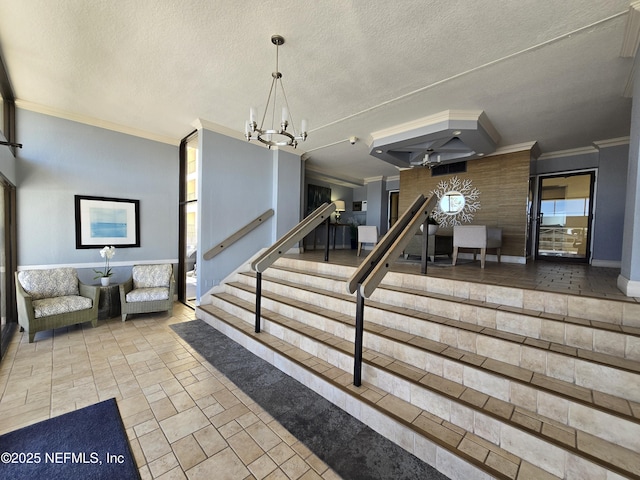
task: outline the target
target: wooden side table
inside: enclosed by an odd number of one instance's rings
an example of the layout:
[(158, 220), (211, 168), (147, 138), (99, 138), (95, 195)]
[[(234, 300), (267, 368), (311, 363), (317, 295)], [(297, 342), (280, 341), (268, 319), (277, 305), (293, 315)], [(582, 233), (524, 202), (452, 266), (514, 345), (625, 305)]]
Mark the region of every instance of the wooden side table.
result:
[(119, 290), (119, 284), (111, 284), (108, 286), (100, 286), (100, 294), (98, 310), (98, 319), (101, 320), (109, 319), (121, 315), (121, 308)]

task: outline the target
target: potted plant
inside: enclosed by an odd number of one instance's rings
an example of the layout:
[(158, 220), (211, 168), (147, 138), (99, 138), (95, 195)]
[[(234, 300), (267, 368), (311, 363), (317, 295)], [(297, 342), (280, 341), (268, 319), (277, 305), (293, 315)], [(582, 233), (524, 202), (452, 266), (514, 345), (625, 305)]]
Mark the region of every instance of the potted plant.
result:
[[(431, 216), (429, 216), (426, 223), (427, 223), (428, 227), (428, 235), (435, 235), (437, 232), (439, 227), (439, 223), (436, 219)], [(424, 225), (423, 223), (420, 227), (421, 232), (423, 231)]]
[(110, 277), (113, 273), (111, 268), (109, 266), (110, 260), (115, 254), (115, 246), (104, 246), (100, 251), (101, 258), (105, 258), (105, 265), (104, 270), (94, 270), (94, 272), (98, 274), (93, 278), (96, 279), (101, 278), (101, 286), (108, 286), (110, 282)]
[(437, 232), (439, 227), (439, 223), (435, 218), (430, 215), (427, 220), (428, 228), (428, 235), (435, 235)]

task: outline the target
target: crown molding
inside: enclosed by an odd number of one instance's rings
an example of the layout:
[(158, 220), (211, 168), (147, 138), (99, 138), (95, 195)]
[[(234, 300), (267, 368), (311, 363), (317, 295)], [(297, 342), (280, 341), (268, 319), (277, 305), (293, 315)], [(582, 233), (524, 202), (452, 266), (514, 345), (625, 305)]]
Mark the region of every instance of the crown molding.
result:
[(640, 1), (636, 1), (631, 3), (629, 7), (627, 20), (624, 33), (623, 41), (621, 49), (620, 56), (626, 58), (632, 58), (636, 55), (640, 41)]
[(246, 138), (237, 131), (221, 125), (201, 118), (198, 118), (190, 124), (197, 130), (206, 130), (210, 131), (234, 138), (244, 140), (246, 141)]
[(537, 141), (530, 142), (526, 142), (518, 144), (503, 146), (498, 148), (492, 153), (486, 156), (487, 157), (525, 151), (535, 150), (537, 146)]
[(618, 146), (627, 145), (630, 143), (630, 136), (621, 137), (605, 140), (592, 142), (598, 148), (605, 148)]
[(364, 186), (365, 184), (362, 180), (344, 176), (338, 177), (333, 174), (327, 173), (321, 170), (317, 169), (310, 165), (305, 165), (305, 174), (307, 179), (314, 179), (337, 185), (345, 186), (351, 188), (358, 188)]
[(373, 176), (375, 177), (370, 177), (364, 178), (364, 183), (365, 185), (371, 183), (379, 181), (382, 181), (386, 178), (383, 176)]
[(22, 109), (51, 116), (117, 132), (162, 143), (179, 146), (181, 139), (159, 135), (143, 130), (87, 116), (69, 112), (50, 107), (22, 100), (16, 100), (16, 107)]
[(573, 156), (591, 154), (596, 154), (600, 151), (594, 146), (590, 146), (588, 147), (584, 147), (553, 152), (545, 153), (539, 156), (538, 160), (543, 160), (555, 158), (559, 158)]
[(397, 181), (401, 180), (400, 179), (400, 175), (398, 174), (399, 175), (388, 176), (385, 178), (386, 182)]

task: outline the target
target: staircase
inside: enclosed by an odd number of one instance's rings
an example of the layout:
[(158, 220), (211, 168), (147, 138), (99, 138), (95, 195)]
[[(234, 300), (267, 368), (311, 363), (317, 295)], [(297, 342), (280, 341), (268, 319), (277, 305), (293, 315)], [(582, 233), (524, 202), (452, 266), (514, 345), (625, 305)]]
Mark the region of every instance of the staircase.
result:
[(242, 271), (196, 311), (199, 317), (448, 476), (455, 479), (497, 478), (504, 479), (603, 479), (640, 478), (640, 304), (489, 285), (410, 274), (391, 273), (366, 303), (362, 387), (353, 387), (355, 296), (346, 293), (346, 281), (355, 268), (283, 257), (262, 275), (262, 333), (254, 334), (255, 273)]

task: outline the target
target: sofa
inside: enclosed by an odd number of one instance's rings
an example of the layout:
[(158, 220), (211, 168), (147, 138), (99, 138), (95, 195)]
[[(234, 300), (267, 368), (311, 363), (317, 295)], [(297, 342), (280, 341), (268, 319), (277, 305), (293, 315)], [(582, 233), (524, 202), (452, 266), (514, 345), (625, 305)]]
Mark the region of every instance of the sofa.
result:
[(120, 291), (121, 312), (122, 322), (126, 321), (127, 315), (133, 314), (166, 311), (172, 316), (175, 287), (175, 280), (173, 274), (173, 268), (171, 264), (154, 264), (150, 265), (133, 265), (131, 277), (124, 283), (119, 285)]
[[(433, 262), (435, 261), (435, 256), (446, 255), (450, 258), (453, 250), (453, 240), (451, 235), (439, 235), (429, 235), (428, 244), (428, 250), (427, 254), (430, 260)], [(406, 260), (411, 256), (416, 256), (421, 258), (422, 252), (422, 233), (419, 229), (415, 236), (410, 241), (405, 248), (403, 253)]]
[(49, 330), (90, 321), (93, 327), (97, 326), (100, 289), (96, 286), (86, 285), (80, 282), (75, 268), (63, 268), (28, 270), (16, 272), (15, 277), (18, 314), (18, 320), (22, 329), (28, 333), (29, 343), (33, 343), (37, 332)]

